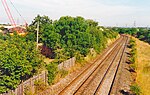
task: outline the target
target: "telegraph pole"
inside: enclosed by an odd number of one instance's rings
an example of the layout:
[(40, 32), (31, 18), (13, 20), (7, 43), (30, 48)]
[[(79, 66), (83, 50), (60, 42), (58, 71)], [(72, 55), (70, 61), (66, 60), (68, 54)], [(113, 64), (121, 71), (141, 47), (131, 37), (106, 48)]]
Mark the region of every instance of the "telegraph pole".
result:
[(39, 29), (39, 22), (38, 20), (37, 27), (37, 45), (36, 49), (38, 50), (38, 41)]

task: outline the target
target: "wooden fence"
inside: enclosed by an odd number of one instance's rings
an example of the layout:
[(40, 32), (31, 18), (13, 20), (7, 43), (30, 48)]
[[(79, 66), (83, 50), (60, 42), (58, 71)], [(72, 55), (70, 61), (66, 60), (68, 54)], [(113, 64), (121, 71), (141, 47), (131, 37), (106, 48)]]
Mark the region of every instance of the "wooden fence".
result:
[(43, 71), (42, 73), (36, 76), (34, 76), (31, 78), (22, 83), (14, 90), (12, 90), (7, 93), (0, 94), (1, 95), (24, 95), (25, 89), (29, 89), (31, 92), (34, 92), (34, 82), (40, 80), (45, 83), (47, 84), (47, 71)]
[[(0, 94), (1, 95), (24, 95), (25, 89), (28, 89), (32, 91), (30, 92), (34, 92), (34, 82), (38, 80), (40, 80), (46, 84), (47, 84), (47, 79), (48, 81), (47, 76), (47, 71), (43, 71), (42, 73), (36, 76), (34, 76), (31, 78), (27, 80), (22, 83), (14, 90), (10, 91), (7, 93)], [(69, 58), (71, 59), (65, 61), (58, 65), (58, 69), (61, 70), (62, 69), (67, 70), (73, 66), (75, 65), (76, 58), (74, 56), (73, 58)]]
[(74, 56), (73, 58), (69, 58), (71, 59), (65, 61), (58, 65), (58, 69), (61, 70), (62, 69), (67, 70), (75, 65), (76, 58)]

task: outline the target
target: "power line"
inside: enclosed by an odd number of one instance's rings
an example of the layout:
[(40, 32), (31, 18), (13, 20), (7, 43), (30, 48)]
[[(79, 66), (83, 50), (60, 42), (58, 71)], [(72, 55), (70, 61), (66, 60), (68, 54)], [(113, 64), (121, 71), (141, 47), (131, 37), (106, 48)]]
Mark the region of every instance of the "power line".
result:
[(7, 14), (10, 21), (13, 26), (16, 26), (14, 19), (8, 6), (6, 0), (1, 0)]
[(21, 18), (24, 20), (25, 24), (27, 24), (26, 20), (25, 20), (21, 14), (14, 5), (12, 1), (10, 0), (9, 0), (12, 5)]

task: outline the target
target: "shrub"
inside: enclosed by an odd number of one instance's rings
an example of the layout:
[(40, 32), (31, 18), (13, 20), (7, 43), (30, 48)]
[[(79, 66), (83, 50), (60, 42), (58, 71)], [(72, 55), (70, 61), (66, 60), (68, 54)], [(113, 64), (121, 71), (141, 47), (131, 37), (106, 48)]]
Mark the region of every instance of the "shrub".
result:
[(131, 37), (129, 44), (130, 42), (129, 48), (131, 48), (131, 49), (135, 47), (136, 46), (135, 39), (134, 41)]
[(47, 65), (48, 75), (48, 83), (51, 85), (53, 82), (58, 72), (58, 69), (57, 64), (53, 63), (51, 63)]
[[(131, 64), (135, 64), (137, 57), (137, 52), (135, 40), (131, 39), (130, 42), (130, 46), (129, 47), (131, 48), (130, 55), (131, 55), (129, 60)], [(135, 69), (135, 68), (134, 67), (134, 69)]]
[(140, 95), (141, 91), (140, 87), (136, 84), (132, 84), (130, 87), (130, 90), (136, 95)]

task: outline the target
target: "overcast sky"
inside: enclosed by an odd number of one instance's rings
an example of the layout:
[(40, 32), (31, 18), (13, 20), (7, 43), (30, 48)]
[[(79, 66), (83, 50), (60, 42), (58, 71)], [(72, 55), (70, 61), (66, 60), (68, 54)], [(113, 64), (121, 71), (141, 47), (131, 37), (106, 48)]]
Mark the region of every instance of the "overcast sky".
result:
[[(87, 19), (92, 19), (99, 22), (101, 24), (99, 25), (110, 26), (117, 26), (115, 25), (122, 26), (133, 26), (134, 21), (136, 21), (136, 25), (139, 26), (150, 26), (150, 0), (11, 0), (15, 6), (26, 20), (30, 24), (33, 19), (37, 14), (50, 16), (49, 17), (54, 20), (57, 19), (58, 19), (62, 16), (68, 16), (66, 15), (73, 16), (81, 16)], [(2, 2), (0, 2), (0, 23), (9, 23), (9, 20), (4, 9), (2, 5)], [(22, 23), (23, 21), (14, 9), (10, 2), (10, 0), (6, 0), (17, 23)]]

